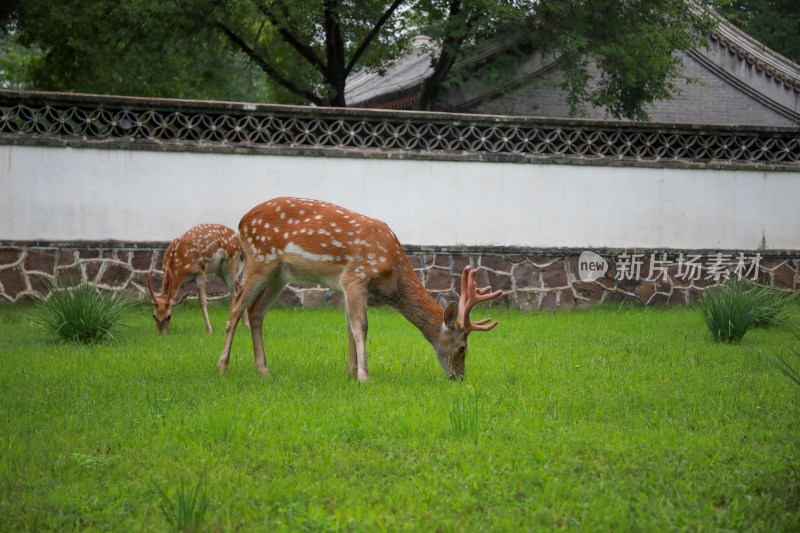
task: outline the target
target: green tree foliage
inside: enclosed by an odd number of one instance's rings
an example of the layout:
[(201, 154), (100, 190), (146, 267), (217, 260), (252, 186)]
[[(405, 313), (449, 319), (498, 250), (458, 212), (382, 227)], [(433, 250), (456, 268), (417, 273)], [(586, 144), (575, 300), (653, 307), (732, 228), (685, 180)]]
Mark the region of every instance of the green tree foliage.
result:
[[(584, 104), (603, 106), (616, 117), (646, 118), (645, 107), (654, 100), (668, 98), (676, 91), (681, 62), (673, 52), (697, 45), (701, 18), (688, 16), (688, 0), (598, 0), (586, 3), (566, 0), (256, 0), (67, 0), (54, 4), (48, 0), (11, 0), (16, 7), (4, 16), (14, 23), (21, 44), (41, 47), (42, 58), (31, 62), (29, 72), (35, 86), (40, 89), (216, 99), (264, 99), (267, 93), (272, 102), (343, 106), (346, 77), (359, 68), (381, 69), (406, 51), (411, 35), (426, 33), (442, 45), (434, 52), (433, 74), (422, 87), (417, 103), (419, 109), (433, 109), (442, 86), (482, 77), (492, 80), (514, 76), (514, 60), (536, 48), (558, 57), (573, 110), (579, 114)], [(503, 53), (485, 54), (489, 61), (463, 61), (486, 50)]]
[[(566, 90), (573, 114), (580, 114), (586, 104), (604, 107), (615, 117), (647, 119), (646, 106), (656, 100), (670, 98), (677, 93), (682, 61), (673, 52), (702, 45), (701, 35), (711, 24), (707, 17), (691, 12), (687, 0), (595, 0), (591, 2), (575, 2), (571, 0), (542, 0), (493, 2), (489, 0), (431, 0), (426, 6), (428, 32), (443, 44), (432, 78), (436, 84), (443, 81), (451, 68), (458, 70), (454, 61), (472, 48), (502, 49), (505, 53), (491, 55), (493, 63), (486, 80), (513, 75), (514, 59), (534, 49), (556, 56), (564, 77), (560, 87)], [(429, 83), (433, 95), (421, 95), (420, 104), (424, 108), (433, 104), (438, 86)], [(470, 75), (482, 76), (478, 69)]]
[(160, 97), (226, 99), (260, 99), (266, 96), (261, 74), (252, 77), (245, 59), (229, 47), (227, 41), (205, 23), (206, 13), (212, 9), (213, 2), (206, 0), (125, 0), (114, 2), (99, 0), (65, 0), (55, 3), (48, 0), (27, 0), (19, 3), (17, 9), (6, 17), (12, 21), (17, 41), (24, 46), (38, 46), (44, 53), (29, 63), (28, 74), (33, 86), (40, 90), (73, 91)]
[(796, 62), (800, 63), (800, 3), (796, 0), (717, 0), (710, 3), (717, 11), (744, 31), (769, 47)]

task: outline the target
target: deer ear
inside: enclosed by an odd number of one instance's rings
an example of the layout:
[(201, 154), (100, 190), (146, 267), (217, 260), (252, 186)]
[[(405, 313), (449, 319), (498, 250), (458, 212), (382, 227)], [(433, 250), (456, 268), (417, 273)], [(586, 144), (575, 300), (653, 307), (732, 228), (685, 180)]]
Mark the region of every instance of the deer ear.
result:
[(439, 294), (437, 298), (437, 303), (443, 310), (447, 308), (449, 303), (447, 299), (443, 294)]
[(456, 302), (450, 302), (444, 311), (443, 318), (443, 325), (449, 330), (453, 330), (457, 328), (458, 308)]

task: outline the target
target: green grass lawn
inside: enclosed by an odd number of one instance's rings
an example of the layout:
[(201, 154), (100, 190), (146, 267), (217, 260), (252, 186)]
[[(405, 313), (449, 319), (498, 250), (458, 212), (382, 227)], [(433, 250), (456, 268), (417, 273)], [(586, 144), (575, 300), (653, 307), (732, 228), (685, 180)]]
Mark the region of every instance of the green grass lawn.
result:
[(780, 352), (791, 342), (778, 328), (753, 330), (738, 346), (713, 343), (698, 312), (687, 308), (600, 308), (575, 312), (525, 314), (491, 310), (501, 325), (490, 333), (472, 333), (464, 383), (446, 381), (429, 344), (399, 314), (387, 309), (370, 310), (369, 361), (371, 383), (361, 386), (347, 374), (347, 340), (343, 311), (278, 309), (268, 313), (265, 325), (267, 361), (273, 375), (262, 379), (254, 370), (249, 332), (239, 326), (227, 375), (216, 372), (228, 310), (224, 304), (209, 307), (214, 336), (206, 335), (196, 302), (177, 308), (169, 336), (156, 336), (150, 308), (144, 306), (115, 342), (81, 348), (56, 342), (31, 324), (31, 306), (0, 305), (0, 530), (167, 531), (172, 528), (161, 508), (171, 502), (200, 486), (209, 508), (200, 521), (211, 531), (457, 531), (578, 530), (633, 531), (724, 530), (784, 531), (800, 529), (800, 389), (766, 362), (759, 352)]

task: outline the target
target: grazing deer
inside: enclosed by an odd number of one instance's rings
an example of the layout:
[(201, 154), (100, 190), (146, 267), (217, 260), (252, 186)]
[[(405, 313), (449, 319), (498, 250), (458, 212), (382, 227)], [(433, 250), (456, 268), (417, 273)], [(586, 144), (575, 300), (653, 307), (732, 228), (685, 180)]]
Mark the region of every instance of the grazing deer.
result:
[[(148, 276), (149, 295), (155, 307), (153, 315), (159, 333), (167, 333), (172, 319), (172, 309), (178, 303), (175, 298), (179, 290), (192, 281), (196, 281), (198, 289), (200, 306), (204, 317), (207, 333), (212, 333), (206, 306), (206, 275), (215, 274), (221, 279), (233, 295), (237, 286), (236, 277), (241, 251), (238, 236), (234, 230), (226, 226), (217, 224), (202, 224), (192, 228), (171, 242), (163, 257), (163, 269), (164, 275), (160, 297), (156, 298), (151, 282), (153, 271)], [(249, 326), (246, 315), (244, 316), (245, 325)]]
[(349, 372), (361, 382), (368, 381), (366, 353), (367, 321), (367, 303), (389, 303), (418, 328), (434, 348), (440, 364), (448, 378), (464, 378), (468, 333), (473, 330), (488, 331), (498, 324), (488, 319), (472, 322), (469, 313), (476, 303), (498, 297), (502, 291), (489, 293), (490, 288), (476, 289), (475, 278), (477, 271), (468, 266), (463, 270), (461, 302), (449, 302), (441, 295), (438, 302), (429, 294), (412, 268), (397, 238), (386, 224), (323, 201), (294, 198), (277, 198), (256, 206), (241, 219), (239, 226), (241, 242), (246, 264), (246, 275), (241, 287), (233, 299), (223, 348), (218, 364), (220, 373), (227, 370), (236, 325), (245, 308), (249, 311), (256, 370), (263, 375), (268, 374), (262, 334), (262, 324), (268, 306), (276, 299), (287, 282), (297, 280), (321, 283), (344, 293), (349, 344)]

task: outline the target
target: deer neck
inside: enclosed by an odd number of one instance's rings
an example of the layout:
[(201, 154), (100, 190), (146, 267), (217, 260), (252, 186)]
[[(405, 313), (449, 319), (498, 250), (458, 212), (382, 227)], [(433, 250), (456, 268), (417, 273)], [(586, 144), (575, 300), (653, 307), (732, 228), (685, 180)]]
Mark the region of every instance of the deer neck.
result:
[(395, 294), (391, 302), (394, 307), (410, 322), (417, 328), (430, 343), (434, 344), (441, 331), (443, 315), (443, 310), (425, 288), (420, 280), (410, 267), (399, 269)]

